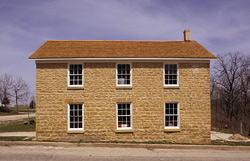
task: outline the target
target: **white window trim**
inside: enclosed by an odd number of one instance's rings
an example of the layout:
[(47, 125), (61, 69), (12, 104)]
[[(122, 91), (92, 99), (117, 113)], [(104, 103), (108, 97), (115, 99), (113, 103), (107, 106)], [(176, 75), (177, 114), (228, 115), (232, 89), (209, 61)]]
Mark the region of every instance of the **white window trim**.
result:
[[(132, 87), (132, 63), (130, 62), (116, 62), (116, 86), (119, 87)], [(130, 84), (126, 85), (127, 84), (118, 84), (118, 63), (119, 65), (122, 64), (130, 64)]]
[[(82, 130), (80, 131), (84, 130), (84, 104), (82, 103), (69, 103), (68, 106), (68, 129), (69, 131), (73, 131)], [(70, 105), (72, 104), (77, 104), (82, 105), (82, 128), (70, 128)]]
[[(75, 62), (71, 62), (73, 63), (68, 63), (68, 71), (67, 75), (68, 79), (67, 78), (68, 82), (68, 87), (84, 87), (84, 63), (81, 63), (77, 62), (79, 63)], [(69, 78), (70, 72), (70, 65), (72, 65), (73, 64), (82, 64), (82, 85), (70, 85), (70, 76)]]
[[(164, 102), (164, 129), (180, 129), (180, 107), (179, 109), (180, 105), (179, 104), (181, 103), (176, 102)], [(165, 120), (166, 122), (165, 117), (166, 113), (165, 115), (166, 109), (166, 103), (167, 103), (171, 104), (172, 103), (172, 104), (177, 103), (177, 106), (178, 118), (177, 122), (178, 121), (177, 127), (173, 127), (165, 126)]]
[[(166, 62), (164, 63), (163, 64), (163, 83), (164, 87), (179, 87), (179, 63), (175, 62)], [(168, 84), (165, 84), (165, 65), (168, 64), (176, 64), (177, 66), (177, 84), (170, 84), (172, 85)]]
[[(133, 121), (132, 116), (132, 103), (130, 102), (120, 102), (116, 103), (116, 128), (117, 130), (132, 129), (133, 122), (132, 124)], [(131, 127), (118, 127), (118, 104), (130, 104), (130, 116), (131, 118), (130, 119)]]

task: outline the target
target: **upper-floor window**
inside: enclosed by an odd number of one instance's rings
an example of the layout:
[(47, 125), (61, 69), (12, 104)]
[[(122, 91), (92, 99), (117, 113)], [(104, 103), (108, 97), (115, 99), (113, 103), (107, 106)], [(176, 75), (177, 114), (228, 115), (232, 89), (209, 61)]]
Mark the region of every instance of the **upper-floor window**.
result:
[(82, 104), (69, 104), (68, 107), (68, 129), (71, 130), (83, 130), (84, 126), (84, 113), (83, 109), (84, 105)]
[(83, 86), (83, 64), (69, 64), (68, 82), (68, 85), (71, 86)]
[(117, 106), (117, 129), (132, 129), (132, 116), (131, 105), (132, 107), (131, 103), (118, 103)]
[(167, 86), (178, 86), (178, 64), (164, 64), (164, 85)]
[(117, 85), (120, 86), (131, 86), (131, 64), (117, 64)]
[(179, 104), (177, 103), (165, 103), (165, 120), (164, 118), (165, 122), (164, 124), (165, 129), (178, 129), (179, 127)]

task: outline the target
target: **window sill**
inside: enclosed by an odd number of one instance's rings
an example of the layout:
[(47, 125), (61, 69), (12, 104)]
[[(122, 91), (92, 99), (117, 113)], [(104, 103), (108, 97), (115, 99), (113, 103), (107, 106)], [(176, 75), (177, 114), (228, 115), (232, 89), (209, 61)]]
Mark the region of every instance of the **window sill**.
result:
[(132, 86), (116, 86), (116, 89), (132, 89)]
[(167, 89), (180, 89), (180, 87), (178, 86), (165, 86), (162, 88)]
[(66, 89), (71, 90), (84, 90), (84, 87), (69, 87)]
[(86, 131), (82, 130), (67, 130), (67, 133), (70, 134), (82, 134)]
[(180, 132), (182, 130), (180, 129), (164, 129), (164, 132)]
[(118, 133), (133, 133), (133, 129), (116, 129), (115, 132)]

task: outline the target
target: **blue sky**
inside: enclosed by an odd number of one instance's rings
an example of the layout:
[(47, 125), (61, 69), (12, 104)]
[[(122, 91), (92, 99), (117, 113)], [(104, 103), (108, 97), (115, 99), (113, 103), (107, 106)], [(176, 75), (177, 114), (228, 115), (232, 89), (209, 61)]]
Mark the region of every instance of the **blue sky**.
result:
[(250, 0), (209, 0), (205, 1), (197, 0), (39, 0), (0, 0), (0, 74), (8, 73), (14, 76), (21, 76), (30, 84), (31, 92), (35, 93), (35, 62), (27, 58), (47, 40), (183, 40), (183, 29), (191, 29), (191, 39), (197, 41), (210, 51), (216, 55), (220, 53), (233, 52), (240, 52), (250, 56)]

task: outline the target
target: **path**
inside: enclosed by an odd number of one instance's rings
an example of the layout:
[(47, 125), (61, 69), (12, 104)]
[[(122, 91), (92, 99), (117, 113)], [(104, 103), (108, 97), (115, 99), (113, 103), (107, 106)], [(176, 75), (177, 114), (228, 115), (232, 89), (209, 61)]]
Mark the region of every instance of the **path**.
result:
[[(109, 144), (108, 147), (99, 147), (100, 144), (81, 144), (72, 143), (71, 142), (72, 146), (57, 145), (59, 144), (58, 142), (56, 146), (46, 145), (29, 145), (25, 144), (21, 145), (9, 145), (9, 141), (3, 146), (0, 145), (0, 156), (1, 160), (10, 161), (16, 160), (23, 161), (31, 160), (34, 161), (41, 161), (45, 160), (52, 161), (69, 161), (73, 160), (90, 161), (102, 160), (109, 161), (123, 160), (138, 161), (158, 161), (162, 160), (185, 161), (212, 161), (216, 160), (225, 161), (249, 161), (250, 155), (249, 151), (250, 149), (249, 147), (240, 147), (218, 146), (195, 146), (183, 145), (179, 146), (173, 145), (157, 145), (159, 148), (145, 146), (144, 148), (140, 147), (134, 148), (133, 146), (123, 147), (117, 147), (116, 144)], [(135, 146), (141, 146), (140, 144)]]
[(232, 136), (233, 134), (222, 133), (214, 131), (211, 131), (211, 140), (225, 140)]
[[(0, 116), (0, 122), (3, 121), (8, 121), (21, 119), (28, 118), (28, 114), (26, 113), (27, 114), (14, 115)], [(34, 117), (37, 115), (34, 113), (30, 113), (29, 115), (30, 117)]]
[(233, 134), (221, 133), (222, 132), (211, 131), (211, 140), (221, 140), (235, 142), (250, 142), (250, 138), (249, 140), (229, 140), (228, 138), (232, 136), (233, 136)]
[(5, 137), (16, 136), (20, 136), (35, 137), (36, 136), (36, 132), (0, 132), (0, 137), (4, 136)]

